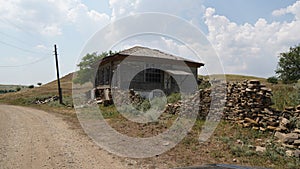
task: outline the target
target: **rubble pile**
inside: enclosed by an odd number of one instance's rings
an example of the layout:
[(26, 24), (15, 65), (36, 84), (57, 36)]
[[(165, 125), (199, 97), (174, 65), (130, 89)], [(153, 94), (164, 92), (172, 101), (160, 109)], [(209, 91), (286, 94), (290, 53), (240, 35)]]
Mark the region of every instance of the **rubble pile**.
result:
[(136, 92), (132, 89), (128, 90), (130, 91), (124, 90), (113, 90), (112, 93), (113, 91), (112, 95), (114, 103), (120, 106), (121, 105), (128, 105), (132, 104), (134, 106), (140, 106), (143, 102), (144, 100), (139, 93)]
[(175, 103), (169, 103), (167, 104), (165, 109), (164, 112), (164, 113), (171, 114), (178, 114), (180, 111), (181, 106), (182, 102), (180, 101), (179, 101)]
[(58, 96), (52, 96), (45, 98), (41, 99), (37, 99), (33, 102), (36, 104), (45, 104), (51, 102), (57, 101), (59, 98)]
[(284, 110), (279, 118), (280, 120), (279, 126), (278, 126), (274, 136), (278, 139), (278, 141), (283, 147), (287, 149), (286, 154), (288, 156), (294, 156), (299, 158), (300, 156), (300, 106), (299, 104), (296, 108), (292, 107), (288, 107)]

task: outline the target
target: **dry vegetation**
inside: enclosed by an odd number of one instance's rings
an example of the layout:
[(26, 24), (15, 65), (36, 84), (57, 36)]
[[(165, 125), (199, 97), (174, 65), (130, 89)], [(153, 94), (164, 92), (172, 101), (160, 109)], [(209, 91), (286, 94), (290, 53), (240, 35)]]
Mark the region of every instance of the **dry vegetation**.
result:
[[(266, 167), (277, 168), (298, 168), (300, 165), (299, 159), (287, 157), (274, 141), (272, 136), (273, 134), (269, 132), (263, 132), (242, 128), (228, 122), (222, 121), (218, 126), (213, 135), (208, 142), (203, 143), (199, 143), (198, 138), (203, 121), (198, 120), (189, 134), (177, 146), (165, 153), (152, 158), (142, 159), (129, 159), (136, 162), (136, 166), (147, 166), (150, 168), (167, 168), (216, 163)], [(0, 102), (8, 104), (14, 104), (32, 106), (52, 112), (69, 115), (64, 117), (72, 126), (78, 128), (79, 124), (76, 118), (73, 108), (61, 106), (56, 102), (43, 105), (34, 105), (32, 104), (35, 99), (45, 97), (57, 95), (57, 85), (56, 81), (31, 89), (24, 90), (19, 92), (0, 95)], [(142, 125), (130, 122), (124, 118), (115, 110), (113, 106), (101, 107), (104, 116), (109, 123), (117, 130), (130, 136), (147, 137), (158, 134), (171, 124), (174, 119), (170, 116), (165, 118), (161, 123), (154, 124)], [(283, 95), (287, 97), (294, 91), (291, 86), (281, 84), (273, 85), (266, 82), (266, 79), (248, 76), (232, 75), (226, 75), (227, 81), (242, 81), (248, 79), (259, 79), (263, 83), (272, 88), (276, 98), (275, 99), (284, 98)], [(69, 74), (61, 80), (65, 102), (71, 102), (72, 74)], [(264, 153), (255, 151), (254, 146), (265, 146), (267, 149)], [(291, 101), (286, 100), (283, 105), (292, 105)], [(283, 88), (287, 88), (287, 91), (281, 92)], [(283, 103), (277, 103), (278, 105)]]

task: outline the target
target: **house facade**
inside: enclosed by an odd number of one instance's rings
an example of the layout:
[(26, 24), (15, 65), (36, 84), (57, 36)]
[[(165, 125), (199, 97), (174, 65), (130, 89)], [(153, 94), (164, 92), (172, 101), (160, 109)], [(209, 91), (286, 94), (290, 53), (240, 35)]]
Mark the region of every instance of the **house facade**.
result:
[(113, 88), (127, 90), (131, 89), (145, 93), (158, 89), (167, 94), (184, 91), (185, 92), (193, 92), (197, 90), (197, 85), (194, 83), (198, 76), (197, 69), (204, 65), (203, 63), (199, 63), (191, 60), (184, 59), (180, 57), (165, 53), (158, 50), (137, 46), (132, 48), (122, 51), (102, 59), (98, 67), (94, 86), (96, 90), (112, 89)]

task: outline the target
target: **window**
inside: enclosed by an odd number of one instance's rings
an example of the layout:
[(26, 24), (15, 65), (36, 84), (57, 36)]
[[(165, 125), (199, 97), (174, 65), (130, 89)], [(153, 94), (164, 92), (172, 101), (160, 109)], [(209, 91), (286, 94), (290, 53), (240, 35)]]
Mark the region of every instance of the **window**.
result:
[(145, 72), (146, 82), (155, 82), (160, 83), (162, 78), (162, 75), (161, 70), (152, 68), (148, 69), (146, 69)]

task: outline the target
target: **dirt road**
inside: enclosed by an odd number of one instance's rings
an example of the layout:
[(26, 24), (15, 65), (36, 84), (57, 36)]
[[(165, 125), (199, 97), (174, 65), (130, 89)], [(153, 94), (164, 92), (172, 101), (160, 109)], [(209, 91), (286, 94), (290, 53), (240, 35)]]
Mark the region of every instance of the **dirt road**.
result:
[(96, 168), (98, 169), (107, 168), (107, 169), (118, 168), (123, 169), (127, 167), (117, 159), (108, 154), (106, 151), (102, 150), (85, 136), (76, 131), (69, 128), (69, 126), (62, 118), (46, 112), (29, 108), (20, 107), (16, 106), (0, 105), (0, 168), (3, 169), (19, 169), (17, 168), (27, 169), (74, 168), (92, 169)]

